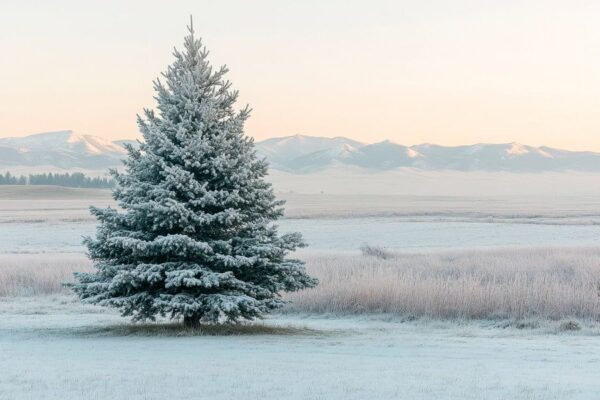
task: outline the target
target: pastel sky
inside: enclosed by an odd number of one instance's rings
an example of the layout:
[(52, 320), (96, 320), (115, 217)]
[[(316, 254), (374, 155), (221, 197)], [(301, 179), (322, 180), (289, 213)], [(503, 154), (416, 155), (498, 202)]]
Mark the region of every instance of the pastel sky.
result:
[(0, 15), (0, 138), (63, 129), (115, 139), (138, 137), (135, 114), (154, 105), (151, 81), (170, 63), (172, 46), (181, 46), (189, 15), (193, 14), (197, 32), (203, 37), (215, 65), (227, 64), (231, 70), (229, 77), (241, 94), (241, 104), (249, 103), (254, 110), (246, 131), (257, 139), (294, 134), (329, 136), (346, 136), (367, 142), (389, 139), (405, 144), (428, 142), (451, 145), (481, 142), (513, 142), (600, 151), (600, 1), (455, 0), (370, 1), (334, 0), (221, 0), (159, 1), (1, 0)]

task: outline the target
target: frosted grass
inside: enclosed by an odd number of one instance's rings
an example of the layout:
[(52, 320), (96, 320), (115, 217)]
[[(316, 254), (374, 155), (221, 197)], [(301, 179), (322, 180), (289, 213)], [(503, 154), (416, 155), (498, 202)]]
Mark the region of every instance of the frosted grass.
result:
[(143, 327), (131, 324), (113, 314), (100, 313), (67, 304), (45, 305), (47, 299), (38, 297), (29, 305), (30, 313), (24, 314), (18, 304), (31, 299), (11, 298), (6, 305), (0, 298), (0, 350), (0, 400), (47, 400), (105, 399), (118, 400), (208, 399), (285, 399), (330, 400), (394, 399), (501, 400), (595, 399), (600, 388), (596, 368), (600, 353), (597, 330), (554, 333), (538, 329), (494, 328), (484, 322), (461, 323), (411, 322), (385, 321), (377, 317), (325, 318), (290, 315), (269, 318), (262, 329), (255, 329), (245, 334), (217, 335), (181, 335), (177, 332), (148, 333)]
[(80, 254), (2, 254), (0, 258), (0, 297), (37, 296), (44, 296), (58, 294), (69, 293), (64, 284), (73, 280), (73, 273), (77, 271), (92, 271), (92, 264), (86, 257)]
[(293, 302), (286, 310), (290, 311), (312, 313), (387, 313), (413, 317), (427, 317), (443, 319), (520, 319), (528, 317), (551, 319), (574, 317), (600, 320), (600, 248), (550, 248), (516, 249), (509, 248), (496, 250), (402, 254), (398, 253), (387, 259), (353, 254), (309, 254), (305, 256), (309, 273), (321, 281), (317, 288), (288, 295)]
[[(438, 319), (512, 319), (537, 318), (558, 320), (568, 318), (600, 320), (600, 248), (566, 247), (543, 248), (510, 248), (491, 250), (450, 251), (421, 253), (391, 253), (391, 257), (384, 259), (345, 252), (318, 252), (304, 251), (298, 255), (306, 260), (308, 273), (320, 279), (319, 287), (287, 295), (292, 302), (283, 311), (301, 313), (367, 314), (383, 313), (409, 317), (428, 317)], [(41, 296), (69, 293), (62, 283), (71, 281), (73, 272), (91, 270), (91, 264), (83, 255), (71, 254), (48, 255), (24, 254), (20, 255), (0, 255), (0, 296)]]

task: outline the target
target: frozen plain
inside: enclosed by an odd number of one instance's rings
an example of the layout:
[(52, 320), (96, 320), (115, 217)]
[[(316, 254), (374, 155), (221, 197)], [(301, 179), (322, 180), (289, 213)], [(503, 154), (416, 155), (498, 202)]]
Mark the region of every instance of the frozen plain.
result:
[[(0, 298), (0, 400), (75, 399), (282, 399), (595, 399), (600, 391), (598, 368), (600, 364), (600, 333), (597, 326), (585, 326), (581, 331), (561, 332), (555, 320), (533, 328), (517, 329), (514, 325), (496, 321), (445, 322), (424, 320), (406, 321), (390, 316), (273, 315), (257, 328), (234, 330), (230, 336), (189, 336), (175, 330), (137, 327), (109, 311), (81, 306), (68, 297), (21, 297)], [(372, 244), (401, 248), (441, 248), (568, 243), (595, 245), (600, 233), (592, 201), (569, 208), (568, 221), (555, 211), (566, 209), (561, 205), (537, 214), (535, 201), (524, 214), (525, 207), (488, 199), (479, 203), (481, 214), (464, 213), (464, 199), (449, 209), (437, 210), (434, 216), (428, 215), (433, 207), (422, 207), (422, 199), (408, 199), (408, 203), (419, 206), (408, 215), (399, 216), (389, 210), (399, 199), (388, 199), (386, 206), (358, 210), (361, 219), (326, 218), (333, 208), (350, 208), (361, 201), (335, 199), (324, 209), (314, 209), (307, 213), (306, 203), (323, 204), (322, 198), (291, 204), (300, 219), (283, 221), (282, 228), (304, 230), (308, 240), (314, 244), (328, 240), (320, 249), (355, 249), (367, 236)], [(0, 203), (1, 253), (47, 253), (43, 256), (52, 257), (52, 252), (81, 252), (80, 236), (94, 232), (84, 206), (92, 200), (75, 199), (26, 203), (18, 199)], [(435, 203), (448, 207), (449, 199), (436, 199)], [(396, 242), (378, 242), (392, 236)], [(405, 211), (407, 202), (396, 206)]]
[[(279, 223), (281, 232), (298, 231), (302, 233), (311, 250), (328, 251), (333, 250), (356, 251), (365, 243), (397, 250), (435, 250), (485, 248), (500, 246), (546, 246), (550, 245), (573, 246), (579, 245), (586, 246), (600, 244), (600, 225), (581, 225), (510, 223), (446, 221), (438, 222), (429, 220), (413, 221), (396, 217), (367, 217), (361, 218), (327, 219), (284, 219)], [(24, 223), (19, 222), (3, 224), (0, 233), (0, 253), (83, 253), (82, 236), (95, 234), (95, 224), (87, 222), (46, 223), (42, 222)]]
[(577, 332), (559, 333), (552, 328), (522, 329), (495, 325), (491, 322), (452, 323), (420, 320), (410, 322), (378, 316), (344, 318), (328, 316), (271, 316), (257, 332), (241, 330), (230, 335), (180, 336), (173, 332), (155, 332), (150, 328), (132, 329), (128, 322), (113, 314), (76, 304), (69, 298), (3, 300), (0, 304), (0, 369), (0, 400), (73, 399), (247, 399), (594, 399), (600, 391), (597, 368), (600, 363), (600, 340), (596, 328)]
[[(600, 214), (598, 207), (600, 195), (547, 197), (533, 196), (440, 196), (312, 195), (288, 193), (279, 195), (287, 200), (286, 218), (279, 222), (282, 231), (298, 230), (302, 233), (312, 250), (356, 250), (365, 243), (401, 250), (436, 250), (466, 248), (481, 248), (499, 246), (596, 245), (600, 243)], [(94, 234), (95, 224), (87, 209), (90, 204), (103, 207), (114, 204), (108, 191), (39, 187), (13, 187), (0, 187), (0, 253), (84, 252), (81, 243), (82, 236)]]

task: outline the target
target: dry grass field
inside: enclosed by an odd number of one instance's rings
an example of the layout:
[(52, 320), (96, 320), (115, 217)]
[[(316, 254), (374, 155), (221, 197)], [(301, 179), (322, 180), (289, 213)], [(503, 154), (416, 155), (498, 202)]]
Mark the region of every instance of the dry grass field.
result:
[(388, 254), (386, 259), (374, 256), (340, 254), (306, 255), (307, 269), (321, 280), (317, 288), (290, 295), (289, 311), (333, 313), (389, 313), (412, 317), (427, 317), (443, 319), (511, 319), (534, 318), (557, 319), (572, 317), (600, 320), (600, 248), (537, 248), (525, 249), (510, 248), (497, 250), (401, 254)]
[[(301, 252), (300, 257), (306, 260), (308, 272), (319, 278), (321, 284), (317, 288), (286, 295), (291, 302), (284, 312), (345, 314), (384, 313), (408, 317), (426, 317), (438, 319), (513, 319), (536, 318), (557, 320), (567, 318), (600, 320), (600, 248), (548, 248), (512, 249), (424, 253), (383, 253), (386, 258), (345, 252), (333, 253)], [(0, 255), (0, 296), (37, 296), (69, 293), (62, 283), (71, 281), (73, 272), (89, 270), (93, 267), (82, 254), (29, 254), (13, 255)]]
[(87, 271), (92, 269), (91, 263), (84, 255), (78, 254), (0, 254), (0, 297), (43, 296), (66, 293), (69, 291), (62, 284), (73, 280), (73, 271)]

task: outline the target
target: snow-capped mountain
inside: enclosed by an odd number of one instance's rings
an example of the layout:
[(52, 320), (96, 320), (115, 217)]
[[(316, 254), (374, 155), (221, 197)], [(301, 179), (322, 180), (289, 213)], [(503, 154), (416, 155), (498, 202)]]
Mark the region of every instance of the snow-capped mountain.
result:
[(78, 135), (71, 131), (58, 131), (54, 132), (36, 134), (24, 137), (18, 137), (0, 138), (0, 166), (31, 166), (44, 165), (62, 168), (76, 168), (98, 169), (118, 165), (120, 160), (125, 154), (125, 150), (122, 145), (107, 140), (102, 138), (88, 135)]
[(406, 146), (389, 141), (370, 144), (364, 144), (340, 137), (331, 139), (302, 136), (291, 136), (282, 138), (276, 138), (257, 143), (259, 153), (267, 157), (273, 168), (294, 172), (310, 172), (334, 165), (344, 165), (358, 167), (370, 170), (390, 170), (403, 167), (431, 170), (488, 171), (531, 172), (576, 170), (581, 171), (600, 171), (600, 153), (567, 151), (545, 147), (534, 147), (516, 143), (500, 144), (480, 144), (460, 146), (444, 146), (429, 144)]
[[(535, 172), (551, 171), (600, 171), (600, 153), (567, 151), (545, 147), (534, 147), (516, 143), (500, 144), (480, 144), (450, 147), (431, 144), (406, 146), (389, 141), (367, 144), (343, 137), (328, 138), (296, 135), (265, 140), (256, 143), (258, 154), (267, 158), (272, 169), (298, 173), (316, 172), (334, 166), (345, 166), (374, 171), (391, 170), (404, 167), (427, 170)], [(135, 141), (126, 140), (112, 141), (89, 135), (79, 135), (71, 131), (61, 131), (31, 135), (24, 137), (0, 138), (0, 168), (45, 166), (65, 169), (74, 168), (97, 170), (121, 165), (120, 161), (126, 154), (123, 144)]]
[(342, 160), (365, 144), (357, 141), (342, 137), (329, 138), (323, 137), (316, 137), (301, 135), (294, 135), (292, 136), (282, 137), (267, 139), (257, 143), (257, 151), (260, 156), (266, 157), (269, 161), (272, 168), (290, 169), (292, 170), (310, 168), (320, 168), (328, 165), (336, 160)]
[(410, 147), (423, 156), (414, 162), (414, 167), (432, 170), (452, 170), (471, 171), (475, 170), (488, 171), (533, 172), (550, 171), (566, 171), (570, 170), (587, 171), (600, 171), (600, 153), (565, 151), (542, 146), (538, 147), (523, 145), (516, 143), (506, 144), (484, 144), (450, 147), (428, 144), (417, 145)]

